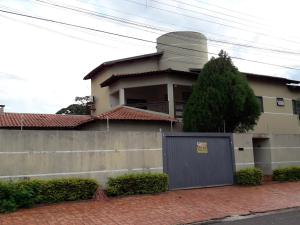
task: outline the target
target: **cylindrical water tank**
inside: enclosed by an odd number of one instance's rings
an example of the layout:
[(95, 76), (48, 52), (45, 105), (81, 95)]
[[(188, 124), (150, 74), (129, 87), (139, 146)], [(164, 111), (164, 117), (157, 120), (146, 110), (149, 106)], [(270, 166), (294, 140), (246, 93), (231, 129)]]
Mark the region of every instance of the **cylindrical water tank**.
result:
[(207, 45), (207, 41), (206, 37), (202, 34), (197, 32), (183, 31), (177, 32), (171, 32), (163, 35), (157, 38), (157, 51), (162, 51), (163, 55), (159, 62), (159, 68), (162, 70), (170, 68), (176, 70), (188, 71), (192, 68), (197, 69), (203, 68), (203, 66), (208, 60)]

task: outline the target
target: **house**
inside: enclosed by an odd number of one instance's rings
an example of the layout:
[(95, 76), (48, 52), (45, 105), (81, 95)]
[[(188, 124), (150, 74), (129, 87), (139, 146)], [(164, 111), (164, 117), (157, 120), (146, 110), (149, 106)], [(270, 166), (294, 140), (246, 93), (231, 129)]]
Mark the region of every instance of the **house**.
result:
[[(80, 116), (68, 115), (10, 113), (4, 112), (4, 106), (0, 104), (0, 129), (8, 129), (21, 130), (26, 129), (35, 130), (39, 129), (64, 130), (120, 131), (120, 138), (114, 138), (112, 144), (113, 154), (124, 154), (112, 164), (121, 166), (125, 162), (131, 164), (131, 155), (116, 151), (121, 142), (139, 142), (144, 149), (144, 139), (140, 140), (134, 135), (144, 132), (133, 132), (133, 136), (126, 136), (125, 131), (151, 131), (155, 137), (161, 137), (156, 131), (180, 131), (182, 126), (183, 109), (192, 91), (192, 87), (208, 59), (206, 38), (201, 34), (194, 32), (174, 32), (163, 35), (157, 39), (157, 52), (138, 56), (105, 62), (100, 65), (87, 74), (83, 79), (91, 81), (91, 93), (93, 101), (89, 103), (92, 110), (91, 115)], [(233, 141), (230, 145), (234, 150), (235, 166), (236, 170), (247, 167), (260, 167), (265, 174), (271, 174), (275, 168), (300, 165), (300, 124), (299, 120), (300, 108), (300, 81), (272, 76), (244, 73), (249, 83), (260, 102), (262, 114), (254, 130), (244, 134), (233, 134)], [(161, 154), (162, 144), (159, 139), (147, 154), (136, 153), (144, 157), (153, 152), (154, 156), (133, 161), (140, 163), (137, 168), (143, 167), (147, 164), (147, 168), (161, 168), (162, 162)], [(57, 131), (53, 133), (79, 133), (95, 141), (94, 134), (114, 135), (112, 133), (96, 132), (74, 132)], [(151, 146), (152, 140), (147, 138), (151, 133), (146, 134), (147, 143)], [(150, 166), (145, 162), (154, 159), (155, 164)], [(65, 137), (58, 137), (65, 144)], [(12, 131), (2, 131), (7, 135)], [(71, 135), (72, 140), (78, 141)], [(119, 171), (125, 168), (116, 168)], [(134, 148), (129, 150), (135, 152)]]
[[(192, 91), (192, 86), (195, 82), (203, 66), (208, 61), (206, 37), (201, 34), (194, 32), (173, 32), (160, 36), (157, 40), (157, 52), (133, 57), (104, 62), (86, 75), (84, 80), (91, 80), (91, 94), (94, 100), (92, 110), (92, 115), (97, 115), (111, 110), (116, 107), (123, 106), (129, 106), (133, 108), (163, 113), (175, 118), (177, 121), (176, 129), (180, 131), (184, 105)], [(300, 110), (297, 103), (300, 98), (300, 92), (299, 81), (272, 76), (260, 75), (248, 73), (244, 73), (260, 102), (261, 106), (262, 114), (256, 127), (251, 133), (258, 134), (278, 133), (299, 134), (300, 130), (299, 116)]]

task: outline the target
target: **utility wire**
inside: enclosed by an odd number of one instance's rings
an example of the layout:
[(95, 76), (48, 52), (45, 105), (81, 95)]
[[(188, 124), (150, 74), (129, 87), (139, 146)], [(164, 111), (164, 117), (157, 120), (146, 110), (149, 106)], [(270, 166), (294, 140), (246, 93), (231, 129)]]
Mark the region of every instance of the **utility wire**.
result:
[[(166, 6), (174, 8), (179, 9), (190, 12), (195, 13), (201, 14), (205, 16), (217, 19), (224, 21), (226, 21), (232, 23), (238, 24), (244, 26), (249, 27), (249, 24), (247, 24), (232, 20), (224, 18), (217, 16), (212, 15), (198, 11), (193, 10), (185, 8), (184, 8), (174, 5), (168, 3), (155, 0), (151, 0), (151, 1), (159, 4), (166, 5)], [(185, 3), (181, 1), (173, 0), (173, 2), (174, 2), (186, 5), (196, 7), (194, 8), (199, 8), (203, 10), (210, 11), (212, 10), (207, 9), (197, 6), (191, 4)], [(224, 14), (222, 13), (216, 11), (213, 11), (219, 14)], [(237, 18), (241, 20), (241, 19), (237, 17), (234, 18)], [(228, 14), (226, 14), (224, 15), (228, 16)]]
[(238, 11), (231, 9), (220, 6), (216, 4), (213, 4), (209, 2), (207, 2), (200, 0), (194, 0), (197, 2), (208, 5), (218, 8), (222, 9), (223, 10), (229, 11), (234, 13), (239, 14), (243, 16), (247, 16), (252, 18), (256, 18), (258, 20), (262, 20), (262, 18), (256, 16), (243, 12)]
[[(240, 30), (247, 32), (265, 36), (271, 37), (275, 39), (282, 40), (288, 42), (292, 42), (298, 44), (300, 44), (300, 42), (293, 40), (288, 39), (280, 37), (266, 33), (255, 31), (253, 31), (239, 27), (230, 25), (215, 21), (201, 18), (187, 14), (181, 13), (174, 11), (166, 9), (156, 7), (152, 5), (148, 5), (148, 8), (152, 8), (158, 10), (167, 12), (173, 14), (175, 14), (190, 18), (202, 21), (219, 25), (235, 29)], [(180, 9), (188, 11), (193, 11), (191, 10), (186, 9), (171, 5), (171, 4), (161, 3), (160, 1), (160, 4), (165, 5), (170, 5), (170, 7), (177, 8), (175, 9)], [(126, 0), (126, 2), (130, 2), (135, 4), (142, 5), (144, 5), (140, 3), (132, 0)]]
[[(85, 1), (85, 4), (91, 5), (97, 7), (101, 7), (101, 9), (105, 8), (118, 13), (129, 15), (139, 18), (149, 20), (160, 23), (165, 23), (165, 21), (155, 19), (147, 17), (139, 16), (138, 16), (135, 14), (126, 12), (112, 8), (101, 5), (96, 4), (88, 2), (87, 4)], [(195, 27), (182, 26), (182, 24), (180, 27), (190, 30), (194, 30), (201, 33), (212, 34), (210, 35), (217, 36), (221, 36), (227, 38), (239, 40), (249, 43), (253, 44), (257, 44), (257, 42), (252, 41), (244, 39), (238, 38), (235, 36), (231, 36), (213, 33), (213, 32), (199, 30), (199, 29), (196, 30)], [(177, 28), (177, 24), (171, 23), (169, 23), (165, 25), (172, 26), (176, 26)], [(81, 3), (83, 2), (80, 0), (74, 0)], [(293, 51), (290, 49), (283, 49), (284, 50)], [(274, 46), (274, 44), (272, 47), (278, 48), (278, 46)], [(241, 43), (236, 43), (239, 44), (243, 44)], [(283, 50), (281, 49), (279, 49), (279, 50)], [(209, 40), (212, 41), (214, 40)], [(270, 46), (272, 45), (267, 45)], [(222, 39), (221, 41), (223, 41)]]
[[(114, 36), (121, 37), (125, 38), (139, 41), (144, 42), (156, 44), (156, 42), (155, 41), (147, 40), (142, 38), (121, 34), (107, 31), (89, 27), (73, 24), (56, 20), (44, 18), (43, 17), (33, 16), (26, 14), (9, 11), (0, 9), (0, 12), (24, 17), (42, 21), (46, 21), (46, 22), (58, 24), (67, 26), (74, 27), (86, 30), (98, 32)], [(272, 66), (281, 67), (286, 69), (299, 70), (300, 70), (300, 68), (298, 68), (287, 66), (275, 64), (253, 60), (237, 57), (232, 56), (231, 58), (250, 62), (262, 64)], [(159, 43), (160, 45), (175, 48), (192, 51), (195, 52), (199, 52), (206, 53), (214, 55), (218, 55), (218, 54), (206, 51), (204, 51), (177, 46), (172, 45), (164, 43)]]
[(210, 12), (219, 14), (236, 19), (244, 21), (247, 21), (251, 23), (258, 24), (264, 26), (268, 25), (267, 24), (259, 23), (259, 22), (244, 18), (239, 17), (234, 15), (232, 15), (219, 11), (214, 10), (199, 6), (200, 5), (196, 5), (192, 4), (177, 0), (172, 0), (172, 2), (174, 2), (184, 5), (186, 5), (190, 7), (196, 8)]
[[(164, 28), (159, 28), (146, 24), (138, 23), (135, 21), (130, 20), (105, 14), (81, 8), (75, 7), (65, 6), (47, 1), (40, 0), (36, 0), (34, 1), (46, 4), (65, 9), (78, 12), (81, 13), (106, 19), (128, 24), (135, 26), (141, 27), (162, 32), (170, 32), (170, 30), (162, 29)], [(282, 53), (287, 54), (293, 54), (300, 55), (300, 52), (297, 52), (285, 50), (260, 47), (252, 45), (241, 44), (228, 41), (212, 39), (211, 38), (207, 38), (209, 41), (218, 43), (234, 45), (241, 47), (256, 49), (267, 51)], [(184, 38), (179, 36), (173, 35), (168, 35), (178, 39), (182, 39)], [(142, 30), (144, 31), (153, 33), (161, 35), (161, 33), (159, 33), (147, 30)]]

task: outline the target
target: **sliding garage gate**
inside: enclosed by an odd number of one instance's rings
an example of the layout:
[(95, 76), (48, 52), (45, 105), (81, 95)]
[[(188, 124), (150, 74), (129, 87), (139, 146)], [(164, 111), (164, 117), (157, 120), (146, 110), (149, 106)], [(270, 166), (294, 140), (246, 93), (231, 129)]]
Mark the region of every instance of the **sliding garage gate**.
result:
[(163, 133), (163, 171), (169, 175), (169, 189), (177, 189), (225, 185), (232, 185), (234, 182), (234, 155), (232, 143), (232, 134), (206, 133)]

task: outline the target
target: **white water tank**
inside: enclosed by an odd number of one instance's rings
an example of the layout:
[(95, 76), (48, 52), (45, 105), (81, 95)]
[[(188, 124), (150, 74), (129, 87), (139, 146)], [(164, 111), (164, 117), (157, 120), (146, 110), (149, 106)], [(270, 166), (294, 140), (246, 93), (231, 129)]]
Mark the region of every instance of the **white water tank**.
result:
[(160, 52), (160, 51), (164, 52), (159, 62), (159, 69), (162, 70), (170, 68), (176, 70), (189, 71), (189, 69), (194, 68), (200, 69), (208, 61), (207, 44), (207, 38), (202, 34), (197, 32), (183, 31), (177, 32), (171, 32), (163, 35), (157, 38), (157, 51)]

